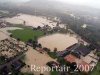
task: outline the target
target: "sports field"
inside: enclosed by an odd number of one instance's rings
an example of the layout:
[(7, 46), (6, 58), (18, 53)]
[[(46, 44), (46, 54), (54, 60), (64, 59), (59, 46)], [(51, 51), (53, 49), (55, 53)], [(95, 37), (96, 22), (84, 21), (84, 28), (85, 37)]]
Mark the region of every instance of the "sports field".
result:
[(19, 29), (10, 31), (8, 32), (12, 33), (12, 37), (17, 38), (15, 39), (19, 38), (20, 40), (25, 42), (29, 40), (30, 39), (34, 40), (35, 39), (39, 37), (44, 35), (44, 32), (39, 30), (33, 30), (32, 28), (26, 27), (20, 27), (23, 29)]

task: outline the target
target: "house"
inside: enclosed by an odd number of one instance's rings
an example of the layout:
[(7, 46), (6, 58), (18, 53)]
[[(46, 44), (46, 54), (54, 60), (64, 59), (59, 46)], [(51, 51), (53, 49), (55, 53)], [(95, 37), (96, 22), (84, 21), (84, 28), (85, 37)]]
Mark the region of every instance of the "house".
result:
[(21, 69), (21, 68), (26, 64), (21, 61), (22, 60), (17, 60), (15, 61), (7, 64), (5, 65), (4, 63), (4, 68), (3, 66), (0, 70), (0, 75), (8, 75), (14, 71), (14, 70), (17, 71)]
[(85, 56), (91, 52), (91, 51), (92, 50), (83, 44), (77, 43), (65, 49), (71, 52), (77, 53), (79, 55)]
[(77, 65), (77, 69), (78, 69), (82, 72), (89, 72), (91, 69), (91, 65), (84, 61), (85, 60), (80, 59), (75, 56), (71, 54), (68, 55), (64, 57), (65, 61), (72, 63), (74, 63), (74, 61)]
[(85, 56), (91, 52), (91, 49), (90, 49), (86, 46), (82, 44), (78, 44), (80, 45), (78, 46), (74, 49), (74, 53), (75, 52), (82, 55), (83, 56)]
[(67, 54), (64, 58), (66, 62), (67, 61), (71, 63), (76, 62), (76, 61), (78, 58), (71, 54), (68, 55)]
[(14, 70), (18, 70), (25, 64), (21, 61), (19, 60), (17, 61), (12, 63), (11, 65)]
[(68, 53), (69, 55), (69, 51), (65, 50), (63, 51), (58, 51), (57, 53), (57, 57), (63, 57), (67, 55)]
[(76, 43), (71, 46), (69, 46), (69, 47), (62, 51), (58, 51), (57, 54), (58, 57), (63, 57), (70, 53), (70, 51), (71, 51), (76, 47), (77, 47), (78, 44)]
[(6, 67), (8, 66), (4, 66), (1, 70), (0, 68), (0, 75), (9, 75), (7, 74), (11, 71)]

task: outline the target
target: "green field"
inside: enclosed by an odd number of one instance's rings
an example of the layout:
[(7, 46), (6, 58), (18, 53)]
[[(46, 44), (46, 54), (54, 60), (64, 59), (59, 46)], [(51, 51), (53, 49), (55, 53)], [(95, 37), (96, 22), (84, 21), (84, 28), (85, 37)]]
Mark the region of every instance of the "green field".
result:
[(97, 65), (91, 73), (90, 75), (100, 75), (100, 63), (99, 61)]
[(25, 42), (29, 40), (30, 39), (34, 40), (39, 37), (44, 35), (44, 32), (40, 30), (33, 30), (32, 28), (20, 26), (22, 27), (19, 27), (24, 29), (19, 29), (11, 31), (8, 32), (12, 33), (12, 37), (17, 38), (15, 39), (19, 38), (20, 40)]
[(56, 71), (50, 71), (50, 75), (58, 75), (58, 72)]

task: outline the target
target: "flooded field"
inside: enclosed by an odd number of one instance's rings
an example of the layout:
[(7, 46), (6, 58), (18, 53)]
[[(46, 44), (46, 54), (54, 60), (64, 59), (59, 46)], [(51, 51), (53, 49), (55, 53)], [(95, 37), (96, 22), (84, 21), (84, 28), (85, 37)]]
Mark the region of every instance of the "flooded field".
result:
[(57, 23), (55, 22), (53, 22), (49, 20), (48, 21), (46, 17), (40, 17), (42, 16), (39, 17), (31, 15), (25, 14), (18, 14), (17, 16), (10, 18), (5, 18), (1, 20), (4, 20), (11, 23), (16, 24), (23, 24), (25, 21), (26, 24), (24, 25), (35, 27), (41, 26), (42, 27), (45, 25), (49, 25), (51, 27), (55, 27)]
[(38, 40), (39, 42), (40, 43), (41, 43), (43, 47), (45, 47), (50, 48), (53, 52), (54, 48), (56, 48), (58, 49), (58, 51), (62, 51), (68, 47), (78, 42), (78, 41), (74, 35), (72, 36), (69, 34), (63, 34), (57, 33), (55, 34), (43, 37)]
[(7, 27), (5, 28), (1, 28), (0, 31), (1, 31), (7, 35), (11, 34), (7, 31), (10, 30), (22, 29), (23, 28), (13, 27)]
[(0, 31), (0, 40), (4, 40), (4, 39), (8, 38), (8, 36), (4, 34), (4, 33)]
[[(55, 60), (51, 58), (46, 54), (41, 54), (35, 50), (30, 47), (28, 51), (26, 53), (25, 60), (24, 60), (26, 64), (27, 65), (32, 66), (30, 65), (34, 65), (38, 67), (47, 67), (46, 64), (47, 62), (51, 61), (55, 61)], [(26, 65), (24, 68), (23, 67), (21, 71), (24, 72), (28, 71), (27, 72), (31, 71), (30, 69), (32, 69), (30, 67), (28, 68)], [(32, 72), (34, 72), (35, 75), (38, 75), (42, 72), (37, 72), (32, 71)], [(44, 72), (44, 75), (49, 75), (49, 72)], [(42, 59), (42, 60), (41, 61), (41, 59)]]
[(3, 40), (9, 38), (10, 33), (7, 31), (10, 30), (22, 29), (23, 28), (13, 27), (7, 27), (5, 28), (0, 28), (0, 40)]

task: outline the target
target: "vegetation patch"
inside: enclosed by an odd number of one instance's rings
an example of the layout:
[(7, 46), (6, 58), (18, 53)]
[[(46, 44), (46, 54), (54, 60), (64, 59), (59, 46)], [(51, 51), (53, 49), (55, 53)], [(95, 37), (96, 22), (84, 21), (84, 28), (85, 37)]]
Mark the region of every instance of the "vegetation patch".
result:
[(12, 30), (8, 32), (12, 33), (12, 37), (17, 39), (21, 39), (19, 40), (26, 42), (30, 39), (34, 40), (39, 37), (44, 35), (44, 32), (40, 30), (33, 30), (32, 28), (28, 27), (21, 26), (19, 27), (23, 29)]
[(97, 65), (91, 73), (90, 75), (100, 75), (100, 63), (99, 61)]
[(51, 58), (56, 59), (57, 57), (55, 52), (48, 52), (48, 54)]
[(51, 70), (50, 75), (58, 75), (58, 72), (56, 71), (52, 71)]
[(5, 57), (4, 56), (0, 56), (0, 65), (5, 63), (6, 61), (5, 62)]

